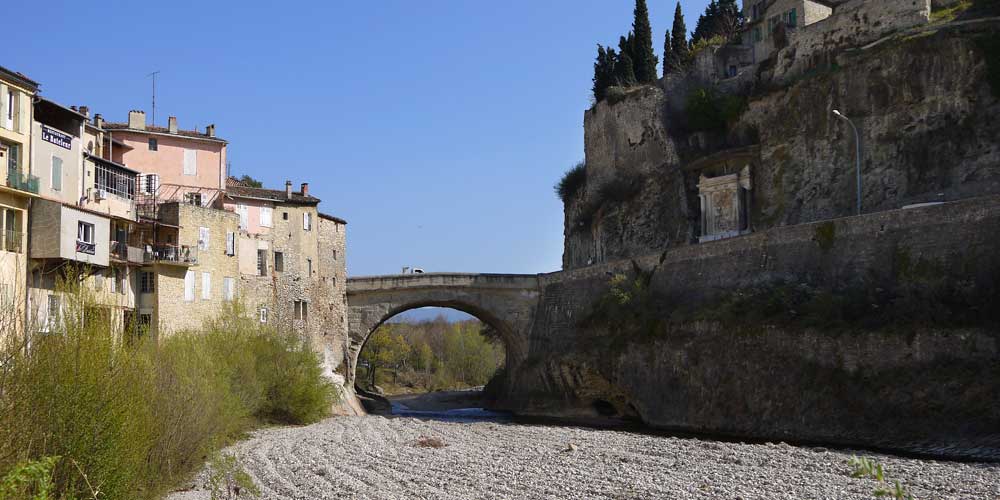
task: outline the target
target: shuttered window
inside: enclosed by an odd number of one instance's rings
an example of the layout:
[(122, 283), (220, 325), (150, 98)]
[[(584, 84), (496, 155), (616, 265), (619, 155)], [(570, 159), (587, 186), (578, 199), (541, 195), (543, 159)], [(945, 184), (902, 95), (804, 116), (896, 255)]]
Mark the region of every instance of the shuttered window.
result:
[(211, 274), (207, 272), (202, 272), (202, 291), (201, 295), (203, 300), (209, 300), (211, 297)]
[(227, 232), (226, 247), (226, 255), (231, 256), (235, 256), (235, 233), (231, 232)]
[(260, 225), (263, 227), (267, 227), (269, 228), (273, 226), (272, 219), (273, 209), (270, 207), (260, 207)]
[(199, 250), (208, 250), (210, 243), (210, 232), (209, 228), (205, 227), (199, 227)]
[(197, 175), (197, 150), (184, 149), (183, 170), (183, 174), (189, 176), (193, 176)]
[(223, 282), (223, 301), (232, 301), (234, 297), (234, 281), (232, 277), (224, 277)]
[(303, 215), (303, 230), (308, 231), (312, 230), (311, 229), (311, 214), (308, 212), (304, 212)]
[(51, 179), (51, 189), (55, 191), (60, 191), (62, 186), (62, 169), (63, 163), (62, 159), (56, 156), (52, 156)]
[(194, 301), (195, 297), (195, 275), (194, 271), (188, 270), (185, 275), (184, 288), (184, 300), (188, 302)]

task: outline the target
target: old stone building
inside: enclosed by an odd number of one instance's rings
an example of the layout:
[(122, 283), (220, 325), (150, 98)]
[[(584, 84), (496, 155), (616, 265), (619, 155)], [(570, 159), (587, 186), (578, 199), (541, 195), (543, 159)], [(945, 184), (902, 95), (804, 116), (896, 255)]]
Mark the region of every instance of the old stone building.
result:
[(223, 208), (239, 216), (239, 227), (234, 246), (237, 254), (241, 301), (264, 323), (284, 323), (309, 336), (331, 368), (338, 366), (343, 359), (346, 325), (344, 303), (346, 279), (345, 252), (346, 221), (318, 212), (319, 199), (310, 195), (308, 183), (303, 183), (300, 190), (293, 192), (291, 181), (287, 182), (284, 190), (246, 187), (234, 179), (229, 179)]

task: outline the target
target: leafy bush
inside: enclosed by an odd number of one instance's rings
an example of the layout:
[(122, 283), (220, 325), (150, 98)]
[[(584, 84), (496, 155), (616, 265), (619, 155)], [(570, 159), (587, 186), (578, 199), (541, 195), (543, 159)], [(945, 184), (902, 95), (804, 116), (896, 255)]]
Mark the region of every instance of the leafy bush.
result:
[(196, 332), (180, 332), (158, 342), (148, 339), (125, 343), (104, 324), (86, 319), (96, 303), (78, 286), (62, 284), (63, 321), (47, 334), (34, 334), (29, 350), (10, 324), (0, 324), (0, 362), (0, 473), (12, 474), (24, 468), (20, 464), (57, 456), (51, 463), (52, 498), (81, 496), (107, 498), (152, 498), (202, 465), (205, 455), (264, 421), (299, 424), (309, 423), (326, 415), (333, 402), (333, 388), (321, 375), (320, 361), (303, 338), (265, 326), (247, 317), (239, 306), (231, 308)]
[(692, 131), (723, 131), (728, 125), (737, 121), (745, 110), (747, 103), (744, 98), (737, 96), (724, 94), (720, 95), (709, 89), (702, 88), (693, 90), (687, 97), (685, 111), (688, 127)]
[(562, 178), (555, 186), (555, 191), (561, 200), (566, 203), (580, 192), (585, 186), (587, 181), (586, 166), (585, 162), (580, 162), (564, 174)]
[(609, 105), (614, 105), (624, 101), (628, 94), (628, 90), (624, 87), (620, 86), (612, 86), (607, 89), (605, 93), (605, 97)]

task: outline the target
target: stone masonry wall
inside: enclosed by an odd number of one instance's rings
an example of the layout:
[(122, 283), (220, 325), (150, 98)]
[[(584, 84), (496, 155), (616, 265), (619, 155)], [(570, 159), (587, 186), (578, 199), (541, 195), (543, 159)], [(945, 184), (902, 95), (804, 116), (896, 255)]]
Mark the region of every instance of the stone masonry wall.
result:
[[(239, 216), (231, 212), (181, 203), (164, 204), (160, 211), (165, 222), (180, 226), (178, 244), (198, 247), (200, 227), (209, 228), (208, 249), (198, 249), (198, 264), (190, 267), (164, 264), (157, 264), (151, 268), (156, 272), (156, 285), (154, 299), (156, 305), (153, 321), (155, 335), (165, 335), (187, 329), (195, 329), (201, 326), (203, 321), (217, 316), (224, 309), (223, 288), (223, 278), (233, 278), (234, 297), (239, 297), (240, 293), (238, 276), (237, 257), (226, 255), (226, 234), (238, 231)], [(186, 272), (194, 273), (194, 299), (189, 301), (184, 298)], [(203, 272), (210, 276), (209, 298), (203, 298)]]
[[(1000, 392), (1000, 338), (994, 328), (918, 326), (872, 330), (856, 327), (798, 327), (714, 322), (709, 305), (738, 290), (782, 282), (825, 289), (856, 285), (874, 293), (874, 284), (918, 286), (925, 279), (944, 279), (959, 287), (974, 287), (1000, 309), (1000, 252), (994, 235), (1000, 230), (1000, 197), (995, 196), (914, 209), (890, 211), (768, 230), (744, 237), (679, 248), (622, 261), (541, 276), (543, 290), (532, 331), (528, 358), (519, 368), (503, 406), (520, 414), (593, 420), (635, 419), (655, 427), (776, 439), (812, 440), (940, 453), (968, 453), (974, 445), (995, 453), (1000, 447), (1000, 416), (992, 408)], [(625, 337), (613, 327), (589, 326), (583, 321), (609, 288), (609, 276), (631, 270), (634, 263), (651, 274), (650, 289), (669, 300), (668, 306), (653, 313), (668, 322), (676, 305), (703, 306), (706, 315), (680, 323), (662, 323), (661, 333), (650, 337)], [(932, 277), (933, 269), (945, 269), (942, 276)]]
[(774, 83), (786, 83), (818, 64), (824, 64), (839, 50), (865, 45), (893, 33), (928, 23), (931, 9), (931, 0), (853, 0), (837, 7), (832, 15), (814, 24), (798, 29), (790, 34), (788, 46), (779, 50), (774, 56), (775, 64), (772, 77)]

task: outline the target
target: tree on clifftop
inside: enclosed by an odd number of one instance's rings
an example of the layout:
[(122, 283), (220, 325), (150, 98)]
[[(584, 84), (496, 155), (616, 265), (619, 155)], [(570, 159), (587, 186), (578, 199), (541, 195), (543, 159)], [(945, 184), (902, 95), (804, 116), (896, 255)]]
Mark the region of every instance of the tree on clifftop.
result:
[(689, 55), (689, 50), (687, 38), (687, 31), (680, 3), (679, 1), (676, 6), (672, 29), (671, 48), (672, 46), (672, 64), (674, 69), (681, 69), (687, 62)]
[(633, 34), (630, 32), (628, 38), (621, 36), (619, 43), (620, 54), (619, 52), (615, 68), (616, 84), (620, 86), (627, 87), (632, 86), (636, 84), (636, 77), (634, 69), (634, 61), (632, 55)]
[(664, 78), (672, 70), (670, 60), (671, 62), (673, 55), (672, 56), (671, 40), (671, 34), (670, 30), (667, 30), (665, 36), (663, 56), (663, 74)]
[(645, 0), (636, 0), (634, 11), (633, 31), (634, 35), (630, 55), (633, 61), (635, 75), (637, 83), (651, 83), (657, 79), (656, 68), (658, 61), (653, 49), (652, 30), (650, 24), (648, 10)]
[(615, 73), (616, 55), (613, 48), (606, 49), (602, 46), (598, 44), (598, 53), (597, 58), (594, 64), (593, 91), (595, 102), (600, 102), (606, 97), (606, 93), (608, 88), (615, 85)]

